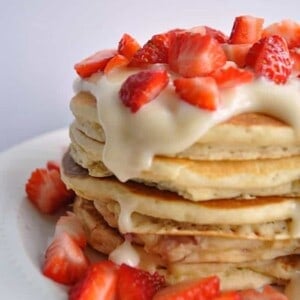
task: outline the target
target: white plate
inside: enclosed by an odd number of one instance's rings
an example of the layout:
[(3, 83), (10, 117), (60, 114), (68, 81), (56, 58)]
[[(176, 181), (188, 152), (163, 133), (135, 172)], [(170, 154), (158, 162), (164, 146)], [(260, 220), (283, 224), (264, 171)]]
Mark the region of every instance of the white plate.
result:
[(44, 253), (50, 239), (53, 235), (55, 217), (47, 217), (43, 216), (37, 212), (25, 197), (25, 184), (31, 172), (38, 167), (43, 167), (48, 160), (59, 160), (69, 143), (67, 129), (63, 129), (36, 138), (13, 148), (0, 154), (0, 287), (1, 299), (6, 299), (11, 300), (15, 299), (28, 300), (54, 300), (67, 299), (66, 287), (55, 283), (43, 276), (40, 271)]

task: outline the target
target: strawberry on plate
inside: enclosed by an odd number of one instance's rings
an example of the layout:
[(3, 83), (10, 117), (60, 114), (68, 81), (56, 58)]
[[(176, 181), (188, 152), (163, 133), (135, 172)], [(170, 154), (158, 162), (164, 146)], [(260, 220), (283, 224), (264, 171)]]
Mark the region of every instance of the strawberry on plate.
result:
[(126, 57), (120, 54), (117, 54), (109, 60), (104, 69), (104, 73), (107, 74), (113, 70), (117, 68), (124, 67), (127, 65), (128, 65), (129, 61)]
[(185, 77), (190, 77), (207, 75), (225, 64), (226, 60), (226, 55), (220, 43), (215, 39), (209, 35), (202, 35), (201, 33), (185, 32), (171, 35), (171, 38), (169, 50), (168, 60), (171, 70)]
[(253, 289), (244, 290), (240, 292), (241, 300), (288, 300), (288, 299), (285, 295), (268, 285), (263, 287), (262, 291), (260, 291)]
[(60, 209), (64, 205), (70, 201), (74, 196), (73, 191), (67, 189), (65, 185), (61, 179), (59, 170), (56, 169), (56, 167), (47, 167), (50, 169), (43, 168), (39, 168), (32, 172), (32, 173), (26, 184), (25, 188), (28, 199), (43, 213), (49, 214), (54, 213)]
[(236, 63), (237, 66), (242, 68), (245, 67), (245, 63), (246, 57), (249, 51), (249, 50), (252, 46), (252, 44), (231, 44), (225, 43), (221, 45), (226, 55), (228, 61), (232, 61)]
[(221, 88), (230, 88), (234, 87), (238, 85), (245, 84), (250, 82), (253, 81), (254, 77), (254, 73), (245, 69), (241, 69), (236, 67), (230, 66), (231, 67), (221, 68), (212, 73), (211, 75), (216, 81), (217, 85)]
[(55, 228), (55, 232), (54, 237), (58, 237), (62, 234), (66, 233), (75, 241), (77, 245), (83, 248), (86, 246), (87, 242), (87, 238), (85, 232), (81, 223), (77, 216), (72, 212), (68, 211), (66, 215), (60, 217), (57, 222)]
[(89, 263), (81, 248), (67, 233), (63, 233), (56, 237), (46, 250), (45, 259), (42, 269), (43, 274), (48, 277), (59, 283), (69, 285), (73, 284), (79, 280), (87, 270)]
[(118, 47), (118, 53), (125, 57), (129, 60), (131, 60), (134, 55), (141, 47), (137, 41), (130, 35), (125, 33), (119, 42)]
[(258, 75), (266, 77), (271, 80), (278, 84), (282, 84), (286, 82), (288, 78), (292, 71), (293, 65), (286, 42), (282, 37), (276, 35), (272, 36), (269, 36), (261, 39), (252, 46), (249, 51), (246, 57), (246, 65), (253, 68), (254, 72)]
[(111, 58), (117, 54), (117, 51), (112, 49), (107, 49), (109, 50), (103, 50), (99, 51), (92, 55), (86, 58), (80, 62), (76, 63), (74, 67), (77, 73), (80, 77), (85, 78), (89, 77), (93, 74), (100, 71), (103, 71), (106, 65)]
[(118, 300), (152, 300), (155, 293), (165, 286), (165, 278), (157, 273), (150, 274), (149, 272), (122, 264), (119, 269), (118, 273), (117, 290), (117, 294)]
[(87, 271), (81, 280), (80, 280), (70, 289), (69, 294), (69, 300), (96, 300), (100, 299), (107, 300), (116, 300), (116, 293), (118, 274), (118, 266), (111, 261), (105, 260), (90, 265)]
[(264, 19), (263, 18), (259, 18), (247, 15), (248, 16), (242, 16), (236, 17), (233, 26), (229, 40), (229, 43), (234, 44), (246, 44), (253, 43), (260, 39), (262, 34), (263, 28)]
[(128, 77), (123, 84), (119, 92), (120, 98), (124, 105), (130, 108), (132, 112), (137, 112), (142, 106), (156, 98), (159, 94), (166, 86), (168, 83), (168, 76), (166, 70), (148, 70), (139, 72)]
[(210, 77), (204, 77), (186, 78), (182, 77), (174, 80), (174, 84), (176, 93), (181, 97), (181, 99), (193, 105), (203, 109), (210, 110), (216, 110), (218, 106), (219, 98), (219, 92), (217, 84), (214, 78)]
[(198, 299), (205, 300), (211, 300), (220, 294), (220, 286), (219, 277), (215, 276), (210, 277), (194, 281), (184, 282), (173, 285), (160, 290), (154, 295), (153, 300), (181, 300), (179, 299), (190, 300)]

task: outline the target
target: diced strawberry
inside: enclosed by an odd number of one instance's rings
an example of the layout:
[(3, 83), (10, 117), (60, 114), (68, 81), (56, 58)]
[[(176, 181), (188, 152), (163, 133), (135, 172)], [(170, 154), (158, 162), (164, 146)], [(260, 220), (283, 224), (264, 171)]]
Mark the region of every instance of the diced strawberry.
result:
[(72, 287), (69, 292), (69, 300), (96, 300), (100, 299), (107, 300), (116, 300), (116, 295), (117, 281), (118, 275), (117, 277), (118, 266), (110, 261), (106, 260), (91, 264), (83, 278)]
[(252, 46), (252, 44), (231, 44), (225, 43), (223, 44), (222, 45), (223, 49), (227, 57), (227, 60), (232, 61), (236, 63), (238, 67), (244, 67), (246, 62), (245, 61), (249, 50)]
[(109, 60), (104, 69), (104, 73), (107, 74), (113, 70), (114, 69), (126, 66), (127, 64), (128, 66), (129, 61), (125, 56), (118, 54)]
[(68, 234), (64, 233), (57, 236), (46, 250), (45, 259), (42, 270), (44, 275), (50, 278), (59, 283), (70, 285), (75, 283), (81, 278), (88, 268), (89, 262), (82, 250), (72, 238)]
[(206, 35), (208, 35), (214, 38), (220, 43), (226, 43), (228, 40), (228, 36), (227, 36), (222, 32), (213, 28), (206, 26), (204, 26), (206, 30)]
[(47, 162), (46, 167), (48, 170), (54, 170), (52, 169), (59, 171), (60, 173), (60, 166), (58, 162), (51, 160)]
[(292, 60), (293, 64), (293, 70), (297, 72), (300, 72), (300, 48), (292, 48), (294, 49), (290, 49), (290, 56)]
[(122, 55), (128, 59), (129, 60), (131, 60), (134, 55), (141, 47), (137, 41), (131, 36), (130, 35), (125, 33), (119, 42), (118, 47), (118, 53)]
[(155, 35), (140, 49), (136, 52), (132, 59), (130, 63), (130, 66), (136, 67), (145, 66), (152, 64), (159, 63), (167, 63), (168, 59), (169, 40), (169, 36), (168, 32), (163, 34), (159, 34)]
[(123, 84), (119, 92), (120, 98), (124, 105), (130, 108), (132, 112), (136, 112), (145, 104), (151, 101), (157, 97), (161, 91), (165, 88), (168, 83), (168, 76), (166, 70), (148, 70), (139, 72), (128, 77)]
[(238, 85), (245, 84), (250, 82), (254, 80), (254, 76), (253, 72), (247, 70), (234, 67), (228, 67), (226, 68), (221, 68), (212, 73), (211, 75), (216, 81), (220, 89), (221, 88), (230, 88), (234, 87)]
[(216, 69), (224, 65), (226, 61), (226, 56), (219, 42), (210, 36), (208, 35), (203, 35), (199, 33), (185, 32), (179, 34), (171, 35), (171, 38), (169, 52), (169, 63), (171, 70), (185, 77), (190, 77), (207, 75)]
[(219, 295), (220, 291), (220, 285), (219, 278), (215, 276), (189, 282), (184, 282), (167, 287), (159, 291), (154, 295), (153, 300), (180, 300), (178, 299), (191, 300), (197, 299), (206, 300), (210, 300)]
[(215, 300), (242, 300), (241, 295), (236, 291), (231, 291), (229, 292), (225, 292), (221, 294), (221, 295), (214, 298), (212, 299)]
[(71, 200), (74, 196), (73, 191), (67, 189), (65, 185), (61, 179), (60, 174), (55, 168), (50, 170), (42, 168), (37, 168), (31, 175), (25, 186), (26, 193), (28, 198), (41, 212), (49, 214), (56, 212), (60, 208)]
[(260, 39), (262, 34), (263, 28), (264, 19), (251, 16), (238, 16), (240, 17), (236, 17), (233, 26), (229, 40), (229, 43), (234, 44), (245, 44), (254, 43)]
[(76, 64), (75, 65), (74, 67), (77, 73), (80, 77), (84, 78), (88, 77), (97, 72), (102, 71), (103, 71), (107, 63), (111, 58), (117, 54), (117, 50), (113, 50), (109, 49), (111, 50), (102, 50), (86, 58), (80, 62)]
[(288, 298), (286, 296), (270, 286), (268, 286), (268, 285), (264, 287), (262, 291), (259, 291), (254, 289), (244, 290), (240, 292), (239, 292), (241, 296), (241, 300), (288, 300)]
[(118, 273), (117, 290), (117, 294), (118, 300), (152, 300), (155, 293), (165, 286), (165, 278), (157, 273), (152, 274), (148, 272), (122, 264), (119, 269)]
[(284, 38), (287, 42), (288, 47), (290, 48), (299, 47), (300, 45), (300, 24), (291, 20), (282, 20), (281, 22), (277, 22), (270, 25), (263, 30), (262, 36), (265, 37), (273, 36), (274, 35), (278, 35)]
[(287, 47), (286, 42), (282, 37), (274, 35), (263, 38), (254, 44), (250, 49), (247, 55), (246, 60), (246, 65), (253, 68), (256, 74), (266, 77), (278, 84), (282, 84), (286, 82), (288, 78), (292, 71), (293, 64), (289, 54), (289, 51)]
[(205, 77), (185, 78), (181, 77), (174, 80), (175, 90), (178, 95), (185, 101), (193, 105), (203, 109), (210, 110), (216, 110), (218, 106), (219, 98), (219, 92), (217, 84), (214, 78), (210, 77)]
[(67, 233), (76, 243), (78, 245), (82, 248), (86, 247), (87, 242), (87, 238), (84, 230), (82, 225), (77, 216), (73, 213), (69, 211), (66, 215), (60, 217), (57, 222), (55, 228), (55, 237), (57, 237), (62, 234)]

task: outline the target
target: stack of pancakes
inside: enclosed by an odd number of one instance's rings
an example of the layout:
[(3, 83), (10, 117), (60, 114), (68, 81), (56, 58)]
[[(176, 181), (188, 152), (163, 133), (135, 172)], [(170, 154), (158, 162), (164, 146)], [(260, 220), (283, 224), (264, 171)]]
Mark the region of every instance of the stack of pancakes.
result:
[(86, 229), (90, 245), (102, 253), (109, 254), (122, 244), (128, 238), (141, 257), (140, 267), (161, 272), (165, 275), (169, 283), (212, 275), (220, 276), (223, 289), (234, 289), (255, 288), (268, 283), (286, 284), (300, 267), (300, 180), (300, 145), (292, 128), (280, 121), (265, 115), (251, 113), (239, 115), (210, 129), (205, 135), (189, 148), (172, 156), (156, 156), (150, 169), (143, 171), (138, 177), (124, 183), (119, 181), (105, 166), (102, 160), (102, 153), (105, 143), (105, 134), (98, 120), (96, 99), (88, 92), (79, 92), (71, 101), (71, 109), (75, 119), (70, 128), (71, 145), (63, 160), (62, 177), (67, 186), (75, 191), (77, 196), (74, 206), (74, 211), (78, 216)]

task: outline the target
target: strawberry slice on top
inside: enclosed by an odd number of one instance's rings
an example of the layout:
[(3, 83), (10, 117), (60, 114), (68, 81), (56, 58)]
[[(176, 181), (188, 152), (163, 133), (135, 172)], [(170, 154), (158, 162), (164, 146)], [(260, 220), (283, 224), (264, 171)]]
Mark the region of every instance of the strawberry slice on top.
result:
[(263, 18), (259, 18), (246, 15), (248, 16), (242, 16), (236, 17), (233, 26), (229, 40), (229, 43), (234, 44), (246, 44), (253, 43), (257, 41), (261, 38), (262, 35), (264, 19)]
[(118, 47), (118, 53), (122, 55), (128, 59), (129, 60), (133, 59), (132, 58), (135, 54), (141, 47), (137, 41), (130, 35), (125, 33), (119, 42)]
[(144, 71), (141, 71), (128, 77), (124, 82), (121, 87), (119, 94), (120, 98), (124, 105), (130, 108), (133, 113), (137, 112), (142, 106), (156, 98), (164, 88), (165, 88), (169, 81), (167, 72), (164, 70), (148, 70)]
[(209, 35), (202, 35), (201, 33), (185, 32), (171, 35), (168, 59), (169, 65), (171, 70), (185, 77), (205, 76), (212, 72), (216, 69), (223, 66), (226, 61), (226, 56), (220, 43), (215, 39)]
[(263, 76), (273, 81), (277, 84), (282, 84), (286, 82), (292, 72), (293, 64), (292, 60), (290, 56), (286, 41), (281, 36), (273, 35), (261, 39), (252, 46), (249, 51), (246, 57), (246, 65), (253, 68), (254, 72), (258, 75)]

